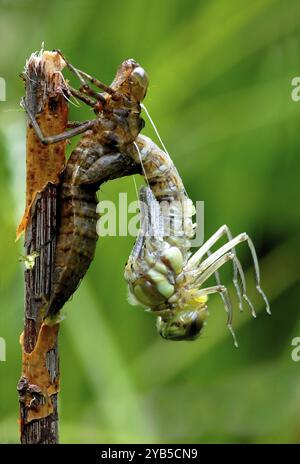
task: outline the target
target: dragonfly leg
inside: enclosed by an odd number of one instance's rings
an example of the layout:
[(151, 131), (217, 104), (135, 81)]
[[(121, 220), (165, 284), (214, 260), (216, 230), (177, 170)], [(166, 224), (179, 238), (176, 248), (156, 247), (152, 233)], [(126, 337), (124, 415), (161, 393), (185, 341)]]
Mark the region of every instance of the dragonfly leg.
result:
[[(209, 265), (206, 266), (205, 270), (197, 271), (194, 281), (195, 284), (200, 287), (203, 283), (221, 267), (227, 262), (233, 259), (233, 255), (234, 256), (232, 252), (227, 252), (213, 260), (214, 261), (210, 261)], [(210, 257), (205, 260), (203, 264), (207, 262), (211, 257), (212, 259), (214, 254), (213, 253)]]
[[(231, 251), (236, 262), (237, 268), (240, 273), (244, 290), (243, 291), (243, 297), (252, 308), (251, 302), (249, 302), (249, 298), (245, 295), (245, 280), (243, 276), (243, 272), (241, 273), (242, 268), (233, 251), (238, 244), (243, 242), (247, 242), (249, 248), (251, 253), (254, 266), (255, 274), (256, 289), (261, 295), (266, 305), (266, 311), (270, 314), (270, 308), (269, 303), (266, 296), (261, 288), (260, 283), (260, 274), (258, 261), (256, 253), (255, 248), (252, 241), (246, 233), (242, 233), (232, 239), (213, 253), (204, 261), (199, 265), (197, 272), (198, 275), (197, 280), (203, 281), (203, 275), (205, 275), (205, 270), (209, 267), (226, 253)], [(207, 253), (207, 244), (213, 237), (210, 238), (196, 253), (196, 254), (200, 252), (203, 247)], [(193, 261), (195, 254), (191, 259)], [(254, 316), (254, 312), (252, 309), (252, 313)], [(196, 262), (200, 261), (197, 258)], [(209, 245), (208, 249), (211, 247)], [(191, 263), (189, 261), (188, 265)]]
[(55, 51), (60, 55), (65, 62), (70, 71), (73, 72), (80, 81), (83, 88), (88, 87), (89, 87), (87, 83), (86, 79), (99, 88), (104, 91), (112, 95), (116, 93), (115, 90), (103, 83), (97, 79), (82, 71), (74, 67), (65, 57), (61, 51), (57, 49), (58, 50), (53, 50)]
[(215, 286), (202, 289), (199, 291), (199, 295), (206, 295), (210, 294), (219, 293), (222, 298), (226, 312), (227, 312), (227, 326), (232, 335), (234, 341), (234, 345), (238, 348), (238, 345), (236, 337), (233, 328), (232, 324), (233, 316), (232, 306), (230, 296), (228, 290), (224, 285), (219, 285)]
[(62, 133), (50, 136), (44, 136), (37, 121), (35, 117), (31, 112), (26, 102), (25, 97), (21, 101), (21, 105), (25, 110), (30, 121), (35, 131), (38, 138), (42, 143), (46, 145), (55, 143), (63, 141), (80, 134), (90, 129), (98, 122), (97, 119), (92, 120), (84, 122), (81, 125), (67, 131), (62, 132)]
[[(218, 270), (217, 269), (214, 273), (216, 283), (218, 287), (223, 287), (223, 284), (221, 282), (220, 274)], [(226, 309), (226, 297), (224, 293), (225, 292), (220, 292), (220, 295), (223, 301), (223, 303)], [(209, 256), (212, 254), (209, 250), (207, 253), (208, 257)]]
[(68, 121), (67, 123), (67, 127), (69, 128), (73, 128), (81, 126), (82, 124), (87, 122), (90, 120), (85, 120), (87, 121)]
[[(68, 89), (71, 94), (87, 104), (95, 108), (98, 106), (97, 102), (99, 102), (105, 105), (106, 101), (105, 97), (102, 94), (91, 89), (88, 84), (85, 84), (80, 87), (79, 91), (69, 86)], [(96, 102), (86, 96), (86, 95), (90, 96), (96, 99), (98, 101)]]
[(106, 100), (104, 96), (100, 93), (95, 91), (87, 84), (80, 86), (80, 91), (81, 91), (94, 98), (98, 101), (102, 103), (104, 105), (106, 102)]
[(256, 288), (257, 290), (261, 295), (266, 305), (266, 310), (268, 314), (271, 314), (269, 301), (268, 300), (260, 285), (260, 273), (258, 260), (255, 248), (253, 243), (249, 236), (248, 235), (246, 240), (252, 256), (252, 258), (254, 265), (255, 274)]
[[(212, 254), (210, 248), (220, 239), (225, 235), (226, 235), (228, 241), (232, 240), (232, 235), (228, 225), (224, 225), (218, 229), (215, 233), (192, 257), (189, 262), (189, 266), (192, 265), (194, 266), (199, 264), (205, 254), (210, 255)], [(233, 282), (236, 289), (237, 294), (239, 302), (239, 307), (241, 311), (243, 309), (241, 289), (238, 280), (238, 267), (239, 261), (237, 257), (234, 249), (231, 249), (232, 253), (234, 254), (236, 258), (233, 262)], [(217, 284), (220, 284), (219, 272), (215, 274)]]
[(69, 92), (75, 97), (82, 101), (89, 106), (93, 107), (91, 108), (96, 108), (97, 104), (97, 102), (96, 102), (90, 98), (80, 91), (71, 87), (69, 87)]

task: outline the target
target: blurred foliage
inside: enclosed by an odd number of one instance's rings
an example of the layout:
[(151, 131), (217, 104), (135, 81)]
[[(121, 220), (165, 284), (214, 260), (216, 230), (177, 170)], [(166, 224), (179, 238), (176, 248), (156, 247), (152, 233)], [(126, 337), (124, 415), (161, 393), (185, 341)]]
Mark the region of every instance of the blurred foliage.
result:
[[(123, 268), (133, 244), (132, 237), (105, 237), (100, 239), (95, 259), (83, 283), (67, 306), (67, 318), (62, 324), (60, 338), (61, 366), (60, 433), (62, 442), (169, 442), (247, 442), (300, 442), (299, 365), (291, 360), (291, 339), (300, 335), (299, 298), (299, 229), (300, 225), (299, 192), (299, 128), (300, 104), (291, 100), (291, 79), (300, 74), (300, 6), (298, 0), (191, 0), (137, 1), (55, 0), (51, 2), (31, 0), (0, 0), (0, 74), (7, 82), (7, 102), (0, 102), (0, 263), (0, 334), (7, 342), (7, 361), (0, 363), (0, 442), (18, 442), (16, 383), (20, 374), (19, 335), (22, 329), (23, 297), (23, 270), (18, 258), (22, 251), (22, 243), (14, 244), (14, 233), (24, 205), (25, 153), (25, 117), (18, 104), (24, 87), (18, 76), (28, 56), (44, 42), (47, 49), (60, 48), (74, 64), (107, 82), (111, 81), (119, 62), (132, 56), (148, 70), (151, 81), (146, 103), (194, 201), (205, 200), (205, 235), (206, 239), (223, 223), (229, 224), (235, 234), (245, 230), (252, 236), (259, 252), (264, 287), (271, 300), (272, 318), (260, 311), (257, 320), (236, 310), (234, 323), (240, 344), (239, 350), (235, 349), (226, 327), (224, 310), (217, 296), (210, 299), (210, 318), (202, 338), (194, 343), (167, 343), (158, 337), (152, 316), (127, 303)], [(102, 187), (99, 198), (118, 201), (118, 192), (128, 192), (129, 200), (137, 199), (132, 179), (120, 179)], [(251, 260), (246, 246), (240, 246), (238, 253), (247, 270), (247, 279), (252, 282)], [(91, 117), (87, 109), (71, 107), (71, 119)], [(250, 292), (259, 310), (264, 308), (252, 285)], [(225, 269), (223, 278), (232, 290), (230, 269)], [(147, 120), (145, 133), (155, 138)]]

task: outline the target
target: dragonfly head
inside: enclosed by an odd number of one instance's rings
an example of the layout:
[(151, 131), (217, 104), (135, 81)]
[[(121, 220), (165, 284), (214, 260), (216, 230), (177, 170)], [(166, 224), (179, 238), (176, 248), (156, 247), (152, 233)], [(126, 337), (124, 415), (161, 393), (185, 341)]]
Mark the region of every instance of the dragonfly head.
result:
[(199, 336), (202, 329), (204, 325), (205, 320), (207, 316), (207, 312), (205, 308), (198, 310), (185, 310), (177, 312), (174, 315), (167, 319), (164, 319), (160, 316), (157, 321), (157, 327), (158, 331), (163, 338), (169, 340), (177, 341), (184, 340), (195, 340)]
[(145, 98), (148, 87), (149, 80), (146, 72), (136, 61), (132, 59), (128, 59), (123, 62), (119, 68), (116, 77), (113, 82), (111, 86), (117, 90), (121, 93), (125, 94), (127, 98), (132, 99), (137, 102), (141, 102)]

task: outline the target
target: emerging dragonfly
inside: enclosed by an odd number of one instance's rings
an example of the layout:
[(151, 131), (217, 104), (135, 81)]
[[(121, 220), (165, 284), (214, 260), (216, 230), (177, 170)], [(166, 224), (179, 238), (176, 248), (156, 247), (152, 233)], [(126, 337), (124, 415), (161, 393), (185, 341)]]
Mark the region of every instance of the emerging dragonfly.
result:
[[(260, 286), (260, 276), (258, 262), (254, 246), (247, 234), (243, 233), (234, 238), (227, 226), (222, 226), (192, 257), (190, 251), (190, 241), (195, 233), (192, 218), (195, 208), (188, 198), (181, 179), (168, 153), (162, 150), (147, 137), (138, 134), (145, 124), (141, 117), (141, 102), (147, 93), (148, 77), (143, 68), (133, 60), (127, 60), (121, 65), (111, 86), (106, 85), (86, 73), (75, 68), (63, 57), (68, 67), (82, 81), (80, 91), (69, 87), (70, 93), (92, 107), (96, 114), (96, 119), (79, 124), (65, 133), (45, 138), (25, 102), (23, 104), (40, 140), (44, 143), (54, 143), (85, 132), (71, 156), (62, 176), (61, 199), (61, 224), (57, 244), (52, 296), (48, 304), (46, 314), (51, 316), (57, 313), (75, 290), (93, 258), (97, 239), (96, 228), (96, 193), (107, 166), (112, 163), (116, 163), (115, 177), (132, 173), (132, 164), (139, 165), (149, 186), (140, 190), (141, 212), (141, 230), (125, 269), (125, 275), (133, 301), (149, 308), (157, 317), (157, 328), (162, 337), (169, 340), (193, 340), (200, 334), (208, 314), (206, 302), (209, 294), (220, 293), (229, 317), (227, 323), (237, 345), (232, 326), (232, 309), (228, 292), (225, 286), (221, 285), (218, 270), (226, 261), (232, 261), (234, 270), (233, 281), (237, 291), (241, 308), (243, 299), (250, 305), (253, 316), (254, 309), (246, 293), (246, 283), (242, 267), (235, 253), (235, 246), (244, 241), (248, 244), (254, 263), (257, 290), (262, 295), (269, 313), (269, 303)], [(212, 254), (210, 248), (224, 235), (229, 241)], [(216, 275), (217, 285), (206, 287), (206, 282), (212, 274)], [(104, 92), (98, 93), (89, 86), (88, 81)], [(124, 158), (131, 170), (124, 170)], [(171, 208), (164, 208), (166, 202)]]
[[(135, 161), (141, 160), (143, 171), (149, 186), (140, 190), (141, 229), (125, 269), (125, 277), (129, 284), (130, 300), (133, 304), (141, 304), (149, 308), (157, 317), (157, 328), (162, 337), (169, 340), (193, 340), (199, 336), (208, 316), (207, 305), (208, 295), (218, 292), (221, 296), (228, 315), (227, 325), (234, 339), (234, 344), (238, 346), (232, 326), (232, 306), (227, 288), (221, 284), (218, 269), (229, 261), (233, 262), (233, 280), (239, 299), (239, 306), (242, 311), (242, 298), (249, 304), (253, 316), (256, 316), (253, 306), (246, 293), (246, 283), (243, 270), (235, 252), (235, 247), (242, 242), (247, 243), (251, 253), (255, 271), (256, 287), (265, 302), (267, 312), (270, 313), (269, 303), (260, 285), (260, 276), (258, 260), (253, 243), (245, 232), (233, 238), (228, 226), (224, 225), (191, 256), (190, 241), (194, 234), (195, 225), (191, 219), (194, 214), (194, 207), (187, 195), (181, 179), (170, 157), (148, 138), (140, 135), (132, 146), (128, 147), (128, 151)], [(228, 242), (211, 254), (211, 247), (225, 236)], [(206, 282), (214, 273), (217, 285), (206, 287)], [(241, 282), (240, 287), (238, 276)]]

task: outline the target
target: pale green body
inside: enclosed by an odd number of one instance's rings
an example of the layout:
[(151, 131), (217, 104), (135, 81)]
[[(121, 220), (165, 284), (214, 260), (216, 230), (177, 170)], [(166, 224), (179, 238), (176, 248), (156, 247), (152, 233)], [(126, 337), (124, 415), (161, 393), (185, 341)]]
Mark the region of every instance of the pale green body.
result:
[(208, 297), (198, 295), (193, 286), (189, 282), (189, 277), (183, 272), (190, 256), (190, 241), (194, 234), (194, 226), (192, 219), (194, 212), (194, 207), (191, 201), (187, 196), (181, 179), (170, 157), (146, 136), (139, 136), (130, 154), (137, 162), (142, 162), (144, 174), (150, 187), (143, 187), (140, 192), (141, 230), (125, 269), (125, 277), (129, 285), (130, 301), (134, 304), (141, 304), (145, 306), (158, 316), (158, 330), (164, 338), (176, 340), (185, 339), (194, 339), (198, 334), (206, 317), (205, 304)]

